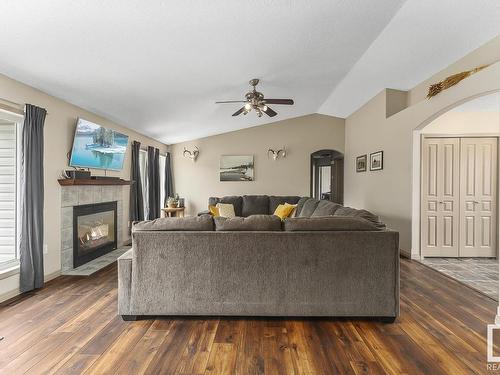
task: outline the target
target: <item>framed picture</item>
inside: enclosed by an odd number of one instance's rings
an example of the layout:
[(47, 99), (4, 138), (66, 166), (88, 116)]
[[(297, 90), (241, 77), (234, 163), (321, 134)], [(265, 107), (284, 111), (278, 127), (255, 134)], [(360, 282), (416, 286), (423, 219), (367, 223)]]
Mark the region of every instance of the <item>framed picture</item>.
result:
[(367, 171), (367, 154), (359, 156), (356, 159), (356, 172), (363, 172)]
[(383, 151), (379, 151), (370, 154), (370, 171), (375, 171), (384, 169), (383, 168)]
[(222, 155), (220, 159), (220, 181), (254, 181), (254, 160), (253, 155)]

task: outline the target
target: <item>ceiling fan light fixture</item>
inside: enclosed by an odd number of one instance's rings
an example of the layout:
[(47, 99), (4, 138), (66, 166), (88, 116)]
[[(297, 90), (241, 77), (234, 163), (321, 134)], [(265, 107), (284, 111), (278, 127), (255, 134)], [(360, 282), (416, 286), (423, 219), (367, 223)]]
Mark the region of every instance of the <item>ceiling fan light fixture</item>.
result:
[(259, 83), (259, 79), (253, 79), (249, 82), (253, 89), (245, 94), (245, 100), (218, 101), (216, 104), (225, 103), (244, 103), (243, 107), (236, 111), (232, 116), (237, 116), (242, 113), (246, 115), (254, 109), (258, 117), (262, 117), (264, 113), (270, 117), (275, 117), (278, 113), (271, 108), (267, 106), (268, 103), (272, 105), (274, 104), (283, 105), (293, 105), (294, 103), (293, 99), (266, 99), (262, 93), (256, 90), (255, 86)]

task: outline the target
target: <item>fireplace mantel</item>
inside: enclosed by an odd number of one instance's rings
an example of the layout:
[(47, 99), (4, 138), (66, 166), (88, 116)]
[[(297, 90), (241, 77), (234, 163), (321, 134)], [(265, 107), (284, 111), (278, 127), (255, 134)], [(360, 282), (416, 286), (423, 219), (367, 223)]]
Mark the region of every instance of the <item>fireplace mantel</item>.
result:
[(130, 181), (121, 179), (58, 179), (59, 184), (62, 186), (68, 186), (89, 185), (130, 185), (134, 182)]

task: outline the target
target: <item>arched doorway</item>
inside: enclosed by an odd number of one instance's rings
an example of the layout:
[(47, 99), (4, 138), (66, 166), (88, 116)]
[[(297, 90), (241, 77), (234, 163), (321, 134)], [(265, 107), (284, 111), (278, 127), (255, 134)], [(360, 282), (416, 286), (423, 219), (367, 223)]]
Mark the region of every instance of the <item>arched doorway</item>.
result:
[(310, 181), (310, 196), (318, 199), (329, 200), (336, 203), (343, 204), (344, 167), (344, 154), (338, 151), (329, 149), (325, 149), (323, 150), (319, 150), (311, 154)]
[(413, 191), (413, 229), (412, 242), (418, 244), (419, 259), (425, 264), (498, 300), (497, 290), (498, 279), (492, 276), (498, 267), (498, 202), (500, 201), (497, 186), (499, 172), (498, 163), (498, 139), (500, 135), (500, 93), (489, 93), (462, 101), (442, 111), (424, 122), (414, 130), (414, 144), (413, 167), (414, 172)]

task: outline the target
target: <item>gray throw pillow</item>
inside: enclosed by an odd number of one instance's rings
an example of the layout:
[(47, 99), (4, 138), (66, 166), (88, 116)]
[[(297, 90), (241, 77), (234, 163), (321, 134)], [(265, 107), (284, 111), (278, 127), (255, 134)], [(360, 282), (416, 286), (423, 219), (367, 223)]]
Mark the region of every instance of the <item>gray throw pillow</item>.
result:
[(239, 217), (231, 218), (215, 217), (214, 219), (216, 231), (281, 231), (281, 221), (279, 217), (272, 215), (254, 215), (247, 217)]
[(286, 218), (284, 221), (284, 230), (287, 231), (375, 231), (380, 230), (374, 225), (366, 220), (360, 218), (344, 217), (327, 216), (325, 217), (297, 218)]
[(131, 231), (204, 231), (214, 231), (214, 223), (211, 215), (201, 215), (203, 216), (185, 217), (161, 218), (149, 221), (135, 222)]

